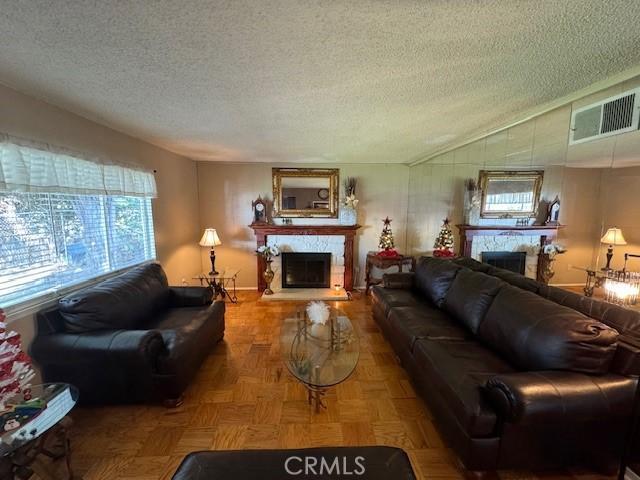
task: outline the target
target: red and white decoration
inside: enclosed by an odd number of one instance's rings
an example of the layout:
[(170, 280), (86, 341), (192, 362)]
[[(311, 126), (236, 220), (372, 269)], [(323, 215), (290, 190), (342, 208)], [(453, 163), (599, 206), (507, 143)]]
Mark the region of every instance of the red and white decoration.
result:
[(22, 392), (24, 400), (30, 400), (30, 382), (35, 375), (31, 365), (31, 358), (22, 350), (21, 343), (21, 337), (19, 333), (7, 330), (5, 321), (6, 317), (4, 311), (0, 308), (0, 411), (5, 410), (7, 405), (8, 401)]

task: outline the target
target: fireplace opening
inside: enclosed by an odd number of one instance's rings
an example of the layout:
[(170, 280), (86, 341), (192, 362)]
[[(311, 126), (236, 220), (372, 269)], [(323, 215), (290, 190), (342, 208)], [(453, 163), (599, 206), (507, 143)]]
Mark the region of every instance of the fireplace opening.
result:
[(330, 288), (331, 253), (310, 253), (282, 252), (282, 288)]
[(526, 256), (526, 252), (481, 252), (481, 262), (497, 267), (525, 275)]

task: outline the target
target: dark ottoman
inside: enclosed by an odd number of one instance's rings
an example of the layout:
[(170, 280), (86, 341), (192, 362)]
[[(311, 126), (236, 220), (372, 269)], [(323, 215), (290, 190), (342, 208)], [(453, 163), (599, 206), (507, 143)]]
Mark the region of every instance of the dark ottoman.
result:
[(408, 457), (404, 451), (398, 448), (374, 446), (375, 447), (329, 447), (305, 449), (279, 450), (209, 451), (194, 452), (186, 456), (174, 475), (172, 480), (249, 480), (324, 479), (400, 480), (416, 480)]

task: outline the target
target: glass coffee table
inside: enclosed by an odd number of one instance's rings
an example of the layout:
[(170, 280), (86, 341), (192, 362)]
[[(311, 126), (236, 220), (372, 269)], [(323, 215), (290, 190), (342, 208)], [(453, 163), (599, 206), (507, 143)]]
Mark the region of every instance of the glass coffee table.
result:
[[(65, 458), (68, 478), (73, 478), (73, 473), (71, 468), (69, 432), (71, 420), (67, 415), (75, 405), (78, 399), (78, 390), (72, 385), (61, 383), (55, 383), (32, 386), (30, 404), (24, 401), (16, 395), (16, 404), (0, 414), (2, 432), (0, 436), (0, 478), (30, 478), (34, 473), (42, 480), (58, 479), (51, 471), (50, 463), (42, 459), (43, 456), (52, 459)], [(10, 472), (15, 472), (15, 476), (8, 476)]]
[(334, 308), (330, 309), (329, 321), (325, 325), (311, 324), (304, 306), (300, 306), (295, 312), (285, 318), (281, 328), (281, 349), (284, 362), (291, 374), (307, 388), (309, 405), (314, 404), (316, 412), (326, 407), (323, 402), (323, 398), (328, 388), (345, 381), (355, 370), (359, 357), (359, 340), (352, 324), (348, 317), (341, 310)]

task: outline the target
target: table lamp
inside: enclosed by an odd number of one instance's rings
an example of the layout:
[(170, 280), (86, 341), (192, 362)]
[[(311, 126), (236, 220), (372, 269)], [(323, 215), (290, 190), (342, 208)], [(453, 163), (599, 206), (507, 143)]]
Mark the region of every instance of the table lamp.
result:
[(199, 244), (204, 247), (211, 247), (210, 253), (211, 267), (210, 275), (214, 275), (218, 274), (215, 268), (215, 252), (213, 247), (220, 245), (222, 243), (215, 229), (211, 228), (206, 228)]
[(602, 244), (608, 244), (607, 254), (606, 255), (607, 261), (606, 265), (602, 270), (610, 270), (610, 264), (613, 254), (613, 245), (626, 245), (627, 243), (624, 238), (621, 229), (613, 227), (608, 229), (604, 236), (600, 239)]

